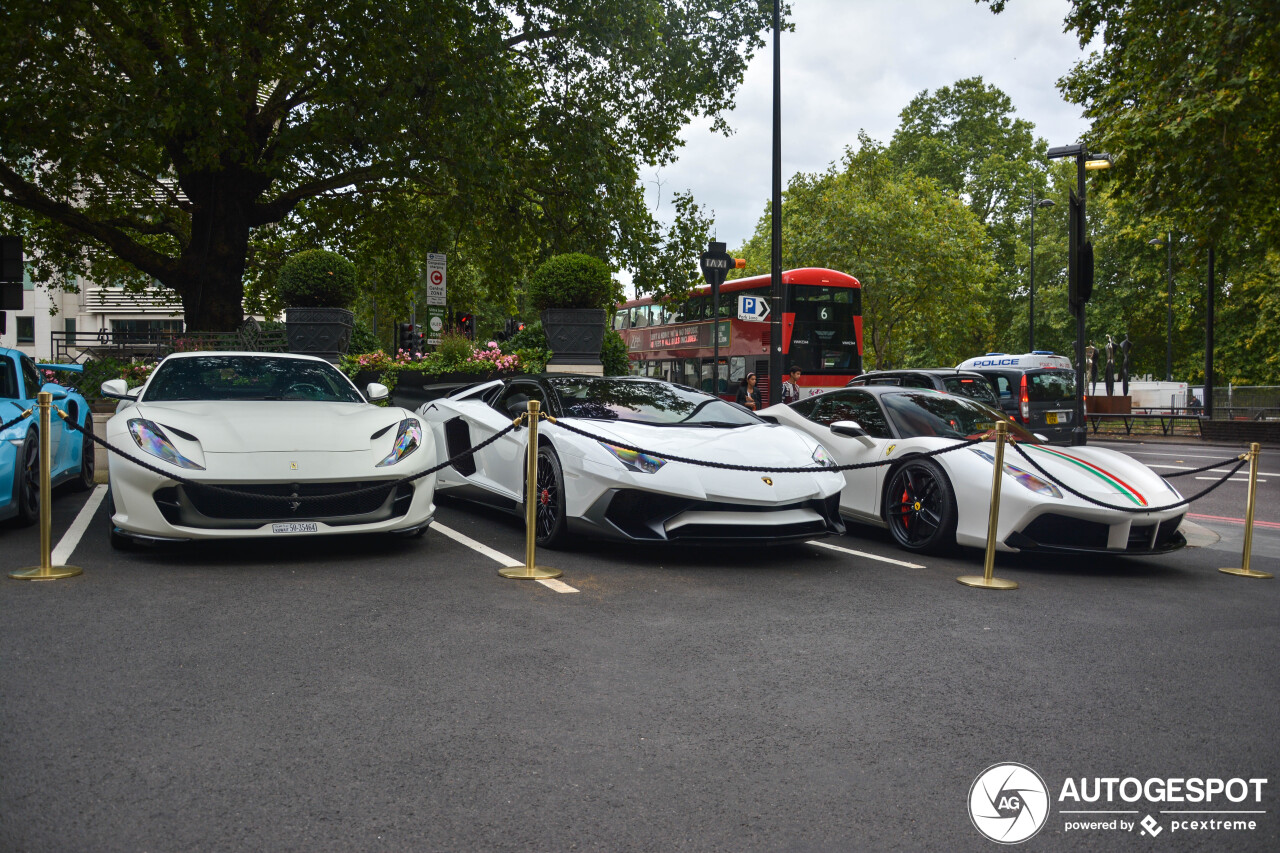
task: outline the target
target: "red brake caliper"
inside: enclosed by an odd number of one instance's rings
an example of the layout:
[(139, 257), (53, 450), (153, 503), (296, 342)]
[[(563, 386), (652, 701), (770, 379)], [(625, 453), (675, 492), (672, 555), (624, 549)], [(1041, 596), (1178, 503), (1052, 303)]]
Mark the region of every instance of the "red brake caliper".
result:
[(548, 489), (543, 489), (539, 495), (539, 499), (540, 503), (544, 506), (548, 505), (550, 501), (550, 497)]
[(902, 495), (902, 502), (904, 509), (902, 516), (902, 523), (905, 530), (909, 530), (909, 519), (905, 507), (909, 505), (909, 489), (904, 488)]

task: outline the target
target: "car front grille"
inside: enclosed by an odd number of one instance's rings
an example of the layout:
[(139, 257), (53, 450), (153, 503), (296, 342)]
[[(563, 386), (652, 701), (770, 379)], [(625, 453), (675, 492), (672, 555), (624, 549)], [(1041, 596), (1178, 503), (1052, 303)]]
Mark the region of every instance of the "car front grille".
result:
[[(843, 523), (839, 516), (839, 494), (820, 500), (813, 500), (784, 505), (756, 506), (685, 499), (635, 490), (620, 490), (612, 496), (604, 513), (604, 519), (630, 538), (642, 540), (677, 541), (773, 540), (826, 535), (832, 532), (843, 532)], [(743, 523), (686, 523), (667, 531), (666, 523), (686, 512), (731, 513), (741, 518)], [(798, 523), (769, 523), (768, 514), (800, 509), (816, 513), (820, 518)]]
[(278, 484), (247, 483), (229, 483), (212, 486), (182, 484), (157, 490), (153, 497), (161, 513), (173, 525), (203, 528), (255, 528), (272, 521), (322, 521), (330, 525), (364, 524), (402, 516), (407, 512), (413, 496), (414, 486), (407, 483), (398, 485), (376, 481)]
[[(1007, 537), (1006, 544), (1021, 549), (1041, 548), (1080, 551), (1108, 551), (1110, 525), (1053, 513), (1048, 513), (1038, 517), (1022, 531)], [(1179, 516), (1160, 523), (1133, 524), (1130, 528), (1124, 552), (1135, 554), (1165, 552), (1181, 546), (1184, 541), (1178, 529), (1183, 517)]]

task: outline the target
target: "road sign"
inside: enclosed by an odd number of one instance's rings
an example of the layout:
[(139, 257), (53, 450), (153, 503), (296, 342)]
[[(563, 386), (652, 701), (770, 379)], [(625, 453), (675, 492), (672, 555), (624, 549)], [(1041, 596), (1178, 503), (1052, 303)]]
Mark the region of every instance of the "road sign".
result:
[(738, 319), (747, 321), (760, 322), (767, 320), (770, 314), (769, 300), (763, 297), (740, 295), (738, 305)]
[(447, 280), (446, 275), (446, 255), (442, 253), (428, 253), (427, 258), (427, 296), (426, 301), (428, 305), (444, 306), (447, 302), (446, 295)]
[(717, 286), (723, 283), (729, 270), (735, 268), (736, 262), (725, 250), (726, 244), (719, 242), (710, 242), (708, 250), (700, 256), (700, 267), (707, 283), (713, 286)]
[(426, 343), (433, 346), (438, 346), (441, 342), (441, 337), (446, 325), (446, 312), (443, 307), (435, 306), (429, 306), (426, 310), (427, 321), (426, 326)]

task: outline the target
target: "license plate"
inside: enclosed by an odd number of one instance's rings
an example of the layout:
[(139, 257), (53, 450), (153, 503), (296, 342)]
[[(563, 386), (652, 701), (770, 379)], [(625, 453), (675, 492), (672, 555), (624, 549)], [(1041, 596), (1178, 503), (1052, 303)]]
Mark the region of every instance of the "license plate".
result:
[(272, 525), (272, 532), (275, 534), (290, 534), (313, 533), (319, 532), (317, 523), (311, 522), (302, 522), (300, 523), (277, 523)]
[(1058, 422), (1058, 414), (1055, 412), (1047, 412), (1046, 415), (1046, 425), (1056, 425)]

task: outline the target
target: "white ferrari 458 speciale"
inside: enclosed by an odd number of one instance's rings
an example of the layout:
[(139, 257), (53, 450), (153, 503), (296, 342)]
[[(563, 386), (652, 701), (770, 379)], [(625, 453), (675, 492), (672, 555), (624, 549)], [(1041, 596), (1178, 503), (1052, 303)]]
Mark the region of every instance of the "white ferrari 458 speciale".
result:
[[(890, 464), (847, 470), (840, 510), (848, 520), (887, 527), (902, 549), (935, 553), (959, 546), (986, 547), (993, 476), (995, 423), (1006, 416), (968, 397), (886, 385), (841, 389), (761, 411), (761, 416), (806, 432), (826, 445), (839, 465), (882, 462)], [(998, 550), (1145, 555), (1174, 551), (1186, 544), (1178, 528), (1187, 509), (1178, 491), (1151, 469), (1118, 451), (1094, 447), (1053, 448), (1015, 423), (1008, 423), (1010, 437), (1043, 471), (1026, 461), (1014, 447), (1006, 445), (996, 539)], [(990, 440), (930, 457), (921, 455), (980, 437)], [(1080, 499), (1054, 480), (1106, 506)]]
[[(418, 411), (451, 459), (507, 428), (534, 398), (556, 422), (543, 421), (539, 427), (536, 519), (538, 544), (559, 546), (577, 532), (621, 540), (745, 544), (801, 540), (844, 531), (838, 508), (842, 479), (819, 442), (795, 430), (762, 421), (749, 410), (706, 393), (660, 381), (628, 377), (605, 378), (563, 374), (509, 378), (473, 386), (424, 404)], [(521, 427), (439, 472), (438, 490), (523, 513), (528, 429)], [(804, 471), (790, 472), (748, 471), (694, 465), (692, 461)]]
[[(340, 371), (321, 359), (309, 356), (243, 352), (187, 352), (166, 356), (141, 388), (129, 390), (121, 379), (103, 383), (103, 395), (124, 400), (106, 427), (106, 441), (128, 455), (111, 454), (109, 471), (112, 545), (125, 548), (135, 540), (162, 541), (381, 532), (421, 534), (433, 519), (434, 474), (405, 481), (437, 463), (432, 436), (410, 410), (372, 405)], [(369, 399), (386, 398), (388, 389), (376, 384), (368, 386)]]

